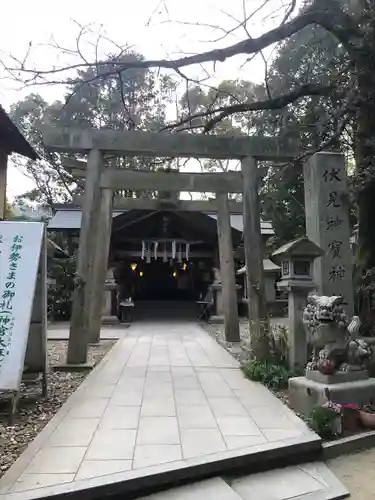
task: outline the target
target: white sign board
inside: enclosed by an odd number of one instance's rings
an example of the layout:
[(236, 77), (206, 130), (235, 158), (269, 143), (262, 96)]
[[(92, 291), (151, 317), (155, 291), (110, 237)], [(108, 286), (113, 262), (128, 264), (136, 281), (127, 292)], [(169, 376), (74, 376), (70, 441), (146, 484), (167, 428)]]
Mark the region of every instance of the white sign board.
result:
[(44, 242), (44, 224), (39, 222), (0, 222), (0, 391), (18, 391), (21, 383), (33, 306), (41, 253)]

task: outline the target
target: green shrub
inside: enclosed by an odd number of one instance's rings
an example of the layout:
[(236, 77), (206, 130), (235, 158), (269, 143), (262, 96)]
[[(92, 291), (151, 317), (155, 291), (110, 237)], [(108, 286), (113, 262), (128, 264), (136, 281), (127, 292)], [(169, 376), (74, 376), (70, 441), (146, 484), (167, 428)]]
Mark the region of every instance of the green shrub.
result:
[(288, 330), (285, 326), (277, 324), (273, 324), (275, 325), (270, 325), (269, 340), (270, 351), (277, 364), (285, 366), (288, 366), (288, 353), (289, 347), (288, 334)]
[(74, 287), (74, 279), (76, 268), (76, 258), (74, 254), (68, 258), (52, 258), (49, 264), (49, 276), (57, 281), (56, 283), (48, 287), (48, 308), (49, 318), (53, 321), (66, 321), (70, 320), (72, 303), (72, 298)]
[(289, 378), (295, 374), (290, 372), (288, 368), (282, 364), (274, 363), (272, 361), (264, 360), (254, 360), (249, 361), (243, 366), (243, 370), (246, 376), (251, 380), (258, 382), (260, 382), (270, 389), (278, 390), (287, 388)]
[(330, 402), (324, 405), (320, 406), (315, 406), (311, 412), (309, 421), (310, 427), (322, 437), (328, 439), (333, 437), (341, 433), (340, 424), (341, 426), (341, 411), (339, 407)]

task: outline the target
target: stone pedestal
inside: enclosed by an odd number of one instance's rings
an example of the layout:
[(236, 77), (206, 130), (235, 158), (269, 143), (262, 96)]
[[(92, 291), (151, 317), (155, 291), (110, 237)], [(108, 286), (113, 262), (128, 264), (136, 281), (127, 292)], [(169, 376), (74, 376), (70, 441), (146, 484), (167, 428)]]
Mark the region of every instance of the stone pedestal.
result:
[(107, 273), (107, 279), (105, 283), (104, 291), (103, 296), (102, 319), (102, 324), (118, 324), (119, 320), (117, 316), (113, 315), (112, 312), (115, 308), (113, 306), (113, 302), (115, 299), (117, 286), (113, 276), (113, 270), (109, 270)]
[(211, 286), (212, 291), (214, 299), (214, 313), (209, 317), (209, 322), (213, 324), (223, 324), (224, 322), (223, 301), (222, 290), (222, 286), (221, 282), (214, 282)]
[(284, 280), (278, 283), (279, 289), (288, 292), (288, 311), (289, 327), (288, 331), (289, 351), (288, 357), (290, 368), (292, 369), (296, 367), (304, 367), (307, 362), (307, 345), (306, 332), (302, 321), (304, 308), (305, 308), (308, 293), (315, 289), (315, 285), (312, 281)]
[(266, 302), (269, 303), (274, 303), (276, 300), (276, 294), (275, 283), (277, 279), (278, 273), (272, 272), (265, 272), (264, 279), (265, 290)]
[[(316, 374), (318, 380), (312, 380), (306, 377), (297, 377), (289, 379), (289, 403), (292, 409), (301, 414), (306, 416), (310, 416), (312, 409), (316, 406), (324, 404), (327, 400), (326, 391), (328, 388), (330, 400), (336, 403), (355, 403), (359, 405), (371, 404), (375, 399), (375, 378), (367, 378), (367, 372), (359, 372), (337, 373), (332, 376), (328, 376), (326, 381), (318, 381), (321, 377), (326, 377), (317, 372), (311, 372)], [(356, 380), (346, 381), (339, 381), (350, 378), (354, 379), (358, 377)], [(331, 383), (326, 383), (329, 379)]]
[(223, 294), (222, 285), (223, 284), (220, 283), (212, 285), (212, 289), (214, 294), (215, 306), (215, 314), (218, 316), (223, 316)]
[(318, 370), (306, 371), (305, 377), (309, 380), (329, 385), (349, 382), (353, 382), (361, 380), (366, 380), (370, 377), (366, 370), (357, 371), (339, 372), (329, 375), (321, 374)]
[[(214, 298), (214, 314), (210, 316), (209, 322), (213, 324), (220, 324), (224, 323), (223, 295), (222, 285), (221, 282), (214, 282), (211, 286)], [(237, 292), (242, 287), (240, 285), (236, 285)]]

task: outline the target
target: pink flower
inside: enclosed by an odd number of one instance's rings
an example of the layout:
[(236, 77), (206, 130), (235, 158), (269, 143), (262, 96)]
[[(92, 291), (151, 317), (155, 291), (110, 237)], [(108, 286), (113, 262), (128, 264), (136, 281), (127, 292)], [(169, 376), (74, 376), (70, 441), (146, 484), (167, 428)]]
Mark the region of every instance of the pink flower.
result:
[(337, 403), (335, 403), (331, 401), (328, 401), (322, 405), (325, 408), (331, 409), (332, 410), (339, 414), (342, 410), (342, 405)]
[(341, 406), (344, 408), (356, 410), (359, 410), (359, 406), (355, 403), (346, 403)]

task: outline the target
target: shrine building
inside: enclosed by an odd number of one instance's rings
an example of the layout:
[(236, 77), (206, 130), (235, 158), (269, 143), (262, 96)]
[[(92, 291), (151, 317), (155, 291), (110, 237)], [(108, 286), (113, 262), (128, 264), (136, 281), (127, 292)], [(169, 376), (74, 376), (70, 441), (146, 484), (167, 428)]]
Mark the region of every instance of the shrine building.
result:
[[(210, 285), (221, 280), (218, 274), (220, 270), (217, 234), (217, 214), (213, 212), (197, 211), (185, 211), (161, 202), (159, 210), (113, 210), (113, 218), (107, 279), (112, 280), (116, 283), (116, 298), (113, 297), (110, 314), (114, 315), (118, 300), (131, 299), (135, 306), (135, 316), (154, 317), (163, 313), (167, 308), (169, 316), (173, 311), (178, 316), (193, 308), (197, 301), (204, 299), (207, 295)], [(48, 225), (49, 231), (63, 231), (71, 242), (71, 248), (78, 246), (81, 225), (82, 211), (81, 207), (73, 204), (55, 205), (55, 213)], [(232, 230), (232, 237), (238, 285), (238, 301), (240, 309), (245, 309), (240, 305), (245, 301), (246, 291), (243, 277), (244, 267), (244, 255), (242, 242), (243, 228), (243, 217), (241, 213), (231, 213), (230, 218)], [(278, 267), (266, 258), (264, 262), (267, 296), (268, 303), (276, 301), (276, 282), (278, 275)], [(261, 221), (261, 230), (264, 243), (274, 232), (271, 221)], [(215, 300), (215, 313), (220, 316), (220, 304)]]

